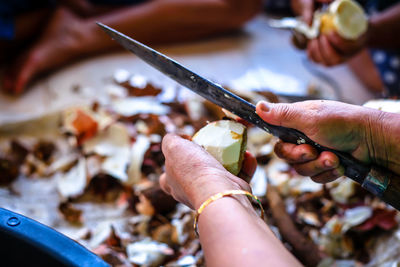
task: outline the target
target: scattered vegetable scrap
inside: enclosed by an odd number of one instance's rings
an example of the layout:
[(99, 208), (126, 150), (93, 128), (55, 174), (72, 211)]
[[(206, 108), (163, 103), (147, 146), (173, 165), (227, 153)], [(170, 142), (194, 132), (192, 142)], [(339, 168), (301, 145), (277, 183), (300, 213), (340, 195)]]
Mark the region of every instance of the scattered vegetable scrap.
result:
[[(158, 180), (164, 169), (164, 159), (161, 149), (162, 136), (170, 132), (190, 137), (196, 132), (194, 140), (212, 153), (234, 174), (239, 171), (247, 138), (247, 148), (257, 159), (259, 165), (252, 182), (253, 192), (260, 197), (267, 212), (266, 221), (296, 257), (308, 266), (329, 266), (346, 263), (350, 266), (381, 262), (380, 257), (387, 262), (396, 262), (400, 247), (378, 254), (374, 250), (376, 243), (382, 245), (389, 236), (399, 236), (398, 227), (399, 216), (396, 212), (348, 179), (342, 178), (324, 186), (313, 182), (307, 177), (300, 176), (288, 165), (274, 156), (273, 149), (275, 138), (263, 131), (250, 126), (246, 130), (243, 125), (231, 120), (220, 120), (227, 115), (209, 102), (196, 98), (187, 99), (176, 97), (169, 101), (162, 101), (164, 90), (154, 85), (142, 76), (132, 75), (128, 71), (119, 70), (108, 87), (109, 99), (89, 106), (68, 108), (62, 114), (53, 135), (49, 135), (48, 129), (43, 129), (43, 135), (31, 136), (25, 133), (13, 134), (12, 138), (0, 136), (0, 201), (4, 207), (36, 219), (68, 235), (96, 253), (113, 266), (201, 266), (205, 265), (199, 241), (192, 230), (193, 212), (187, 207), (178, 203), (159, 188)], [(218, 149), (209, 143), (209, 132), (218, 133), (225, 138)], [(264, 99), (264, 95), (255, 93), (257, 100)], [(224, 130), (216, 129), (226, 123)]]

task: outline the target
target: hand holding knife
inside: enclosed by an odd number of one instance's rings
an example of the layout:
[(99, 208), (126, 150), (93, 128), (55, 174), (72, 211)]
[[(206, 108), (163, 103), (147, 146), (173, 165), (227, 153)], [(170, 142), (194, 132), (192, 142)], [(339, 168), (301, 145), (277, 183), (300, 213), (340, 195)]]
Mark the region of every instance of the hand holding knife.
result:
[(217, 105), (229, 111), (245, 120), (278, 137), (285, 142), (297, 144), (308, 144), (316, 148), (319, 152), (326, 151), (334, 153), (340, 160), (341, 165), (345, 168), (345, 175), (360, 184), (366, 189), (383, 200), (398, 210), (400, 210), (400, 177), (389, 170), (375, 165), (365, 165), (350, 155), (346, 153), (331, 149), (320, 145), (309, 138), (304, 134), (298, 130), (270, 124), (264, 121), (256, 114), (254, 105), (248, 102), (218, 85), (206, 79), (191, 71), (177, 62), (158, 52), (151, 48), (144, 45), (139, 42), (128, 37), (105, 25), (97, 23), (104, 31), (125, 48), (172, 79)]

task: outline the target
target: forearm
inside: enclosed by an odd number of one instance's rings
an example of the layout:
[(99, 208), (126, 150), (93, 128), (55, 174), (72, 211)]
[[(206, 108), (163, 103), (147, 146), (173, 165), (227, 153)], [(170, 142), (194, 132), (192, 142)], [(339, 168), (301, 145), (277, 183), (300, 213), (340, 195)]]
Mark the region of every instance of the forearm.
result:
[(209, 204), (201, 214), (199, 220), (199, 231), (200, 239), (205, 255), (207, 266), (300, 266), (300, 264), (286, 249), (254, 211), (249, 201), (245, 197), (240, 196), (241, 200), (239, 202), (237, 197), (225, 197)]
[[(198, 228), (200, 239), (206, 260), (207, 266), (268, 266), (273, 263), (277, 266), (296, 266), (300, 265), (295, 259), (274, 236), (263, 221), (257, 215), (247, 197), (240, 195), (229, 196), (223, 197), (210, 203), (204, 208), (199, 217)], [(194, 143), (174, 135), (168, 134), (162, 140), (162, 150), (165, 156), (165, 172), (160, 178), (160, 186), (177, 200), (197, 210), (208, 199), (218, 193), (226, 192), (226, 190), (240, 190), (251, 191), (250, 186), (243, 180), (226, 171), (220, 163), (203, 149)]]
[(369, 21), (370, 25), (367, 44), (370, 47), (376, 48), (393, 49), (400, 49), (400, 38), (395, 34), (400, 32), (400, 4), (396, 4), (396, 5), (384, 11), (374, 15), (372, 15)]
[(147, 44), (162, 43), (191, 40), (204, 37), (238, 28), (259, 10), (261, 1), (257, 0), (245, 1), (227, 0), (158, 0), (131, 7), (125, 7), (105, 15), (87, 19), (84, 23), (90, 30), (90, 34), (93, 35), (93, 41), (90, 46), (92, 51), (97, 50), (101, 51), (105, 49), (118, 47), (116, 43), (103, 33), (95, 24), (96, 20), (102, 22)]

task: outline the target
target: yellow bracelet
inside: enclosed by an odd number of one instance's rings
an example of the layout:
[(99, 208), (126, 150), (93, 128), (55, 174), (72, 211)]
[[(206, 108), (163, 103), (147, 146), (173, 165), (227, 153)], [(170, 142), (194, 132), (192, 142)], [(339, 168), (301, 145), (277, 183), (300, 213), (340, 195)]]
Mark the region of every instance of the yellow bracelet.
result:
[(245, 195), (255, 200), (259, 206), (261, 210), (261, 214), (260, 216), (263, 221), (264, 219), (264, 210), (262, 205), (259, 199), (255, 196), (249, 192), (242, 190), (230, 190), (222, 192), (221, 192), (214, 195), (209, 198), (203, 202), (197, 211), (194, 220), (194, 225), (193, 223), (194, 230), (197, 236), (198, 236), (198, 223), (199, 215), (202, 213), (206, 206), (207, 206), (211, 203), (226, 196), (239, 195)]

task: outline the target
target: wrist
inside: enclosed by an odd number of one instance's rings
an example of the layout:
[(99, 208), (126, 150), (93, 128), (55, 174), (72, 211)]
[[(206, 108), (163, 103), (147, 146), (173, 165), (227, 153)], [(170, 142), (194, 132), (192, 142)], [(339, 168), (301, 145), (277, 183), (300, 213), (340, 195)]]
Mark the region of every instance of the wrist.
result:
[(366, 130), (366, 143), (369, 150), (369, 157), (372, 162), (378, 165), (389, 169), (397, 173), (400, 173), (400, 162), (396, 156), (400, 154), (400, 150), (398, 145), (400, 141), (400, 114), (391, 113), (375, 110), (367, 123)]
[[(243, 190), (226, 190), (213, 195), (203, 202), (197, 210), (196, 215), (194, 222), (196, 234), (198, 235), (198, 221), (199, 217), (208, 206), (214, 206), (214, 210), (218, 213), (224, 212), (228, 209), (237, 211), (240, 206), (243, 211), (245, 211), (249, 214), (247, 215), (258, 217), (256, 212), (250, 203), (249, 198), (252, 198), (259, 206), (261, 210), (260, 216), (263, 221), (264, 217), (264, 210), (258, 198), (247, 191)], [(231, 203), (230, 205), (222, 204), (220, 203)], [(219, 206), (216, 210), (215, 208)]]

